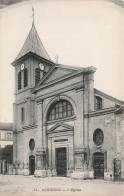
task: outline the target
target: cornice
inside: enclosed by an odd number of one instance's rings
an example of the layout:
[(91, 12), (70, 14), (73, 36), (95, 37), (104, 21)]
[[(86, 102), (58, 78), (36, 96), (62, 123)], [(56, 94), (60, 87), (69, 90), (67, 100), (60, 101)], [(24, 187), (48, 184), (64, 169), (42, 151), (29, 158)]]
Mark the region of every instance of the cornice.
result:
[(61, 123), (74, 120), (76, 119), (76, 116), (75, 115), (71, 117), (67, 117), (63, 119), (59, 119), (52, 121), (48, 121), (45, 123), (42, 124), (45, 126), (51, 125), (57, 123)]
[(37, 128), (39, 126), (37, 125), (30, 125), (28, 126), (24, 126), (23, 125), (22, 130), (16, 131), (18, 130), (14, 131), (13, 130), (13, 134), (23, 133), (23, 132), (28, 130)]
[(17, 105), (22, 104), (27, 102), (26, 98), (25, 100), (21, 100), (15, 103)]
[(59, 132), (54, 132), (47, 134), (48, 138), (52, 138), (54, 136), (59, 137), (62, 136), (60, 137), (69, 136), (73, 136), (74, 132), (72, 131), (61, 131), (63, 132), (57, 131)]
[(0, 142), (6, 141), (11, 142), (13, 142), (13, 139), (0, 139)]
[(15, 91), (14, 95), (17, 95), (22, 93), (26, 91), (32, 92), (30, 91), (34, 88), (32, 87), (27, 87), (24, 89), (22, 89)]
[(84, 91), (85, 87), (86, 86), (82, 84), (75, 87), (76, 92)]
[(75, 148), (74, 150), (74, 154), (82, 154), (87, 152), (86, 149), (87, 148)]
[(44, 94), (43, 96), (39, 96), (36, 98), (36, 102), (39, 102), (47, 98), (49, 98), (55, 96), (59, 94), (61, 95), (61, 94), (69, 91), (83, 89), (83, 85), (81, 80), (80, 84), (79, 82), (75, 84), (70, 85), (70, 86), (59, 89), (56, 91)]
[(27, 126), (23, 126), (22, 129), (25, 130), (34, 129), (38, 127), (38, 125), (29, 125)]
[(52, 65), (55, 63), (53, 62), (48, 60), (38, 55), (33, 53), (34, 52), (28, 52), (28, 53), (18, 59), (11, 63), (12, 66), (15, 66), (21, 63), (26, 59), (29, 57), (32, 57), (42, 61), (48, 63)]
[(41, 105), (40, 104), (42, 105), (43, 103), (43, 99), (41, 99), (37, 101), (37, 105)]
[(43, 84), (36, 89), (32, 89), (32, 93), (34, 93), (34, 94), (41, 90), (42, 89), (52, 86), (52, 85), (60, 83), (65, 81), (69, 79), (71, 79), (76, 76), (80, 75), (84, 72), (81, 70), (77, 71), (75, 72), (77, 73), (74, 72), (70, 74), (68, 74), (60, 78), (50, 82), (47, 84)]
[[(38, 87), (34, 87), (34, 89), (32, 89), (32, 93), (34, 93), (34, 94), (41, 90), (42, 89), (46, 88), (53, 85), (57, 83), (64, 82), (66, 80), (71, 79), (78, 76), (79, 75), (83, 74), (85, 75), (93, 73), (97, 70), (96, 69), (95, 67), (85, 67), (87, 68), (82, 68), (78, 70), (74, 71), (73, 72), (61, 77), (56, 79), (57, 80), (50, 81), (50, 82), (46, 84), (42, 84), (42, 85)], [(56, 68), (56, 67), (57, 66), (53, 67)], [(51, 71), (53, 71), (52, 69)]]
[[(48, 130), (47, 129), (47, 133), (52, 133), (61, 132), (65, 131), (63, 132), (68, 131), (73, 131), (74, 129), (74, 127), (66, 124), (61, 123), (57, 123), (57, 124), (53, 126), (53, 127)], [(57, 127), (62, 127), (61, 131), (55, 129), (59, 128)]]
[(114, 113), (116, 109), (116, 107), (110, 107), (112, 108), (102, 109), (104, 110), (93, 111), (86, 114), (84, 114), (85, 119), (86, 118), (98, 116), (103, 115)]

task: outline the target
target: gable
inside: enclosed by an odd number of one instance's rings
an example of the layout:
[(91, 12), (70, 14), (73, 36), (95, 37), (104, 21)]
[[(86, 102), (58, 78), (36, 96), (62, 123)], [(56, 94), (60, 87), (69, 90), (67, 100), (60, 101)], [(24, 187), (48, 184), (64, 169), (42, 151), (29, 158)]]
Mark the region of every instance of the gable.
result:
[(48, 130), (47, 133), (53, 133), (60, 132), (73, 131), (74, 127), (73, 129), (73, 126), (68, 125), (64, 124), (58, 124), (60, 123), (57, 124)]
[(59, 68), (55, 68), (53, 72), (47, 77), (43, 84), (46, 84), (50, 82), (58, 79), (69, 74), (73, 72), (72, 70), (63, 69)]

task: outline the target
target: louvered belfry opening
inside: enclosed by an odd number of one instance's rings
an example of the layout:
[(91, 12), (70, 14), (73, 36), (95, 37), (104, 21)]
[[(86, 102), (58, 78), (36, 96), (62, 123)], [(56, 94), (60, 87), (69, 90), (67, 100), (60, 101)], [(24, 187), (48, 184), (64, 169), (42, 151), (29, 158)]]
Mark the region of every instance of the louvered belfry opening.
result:
[(40, 80), (40, 70), (41, 69), (37, 68), (35, 70), (35, 86)]
[(21, 88), (21, 70), (18, 74), (18, 90), (22, 89)]
[(22, 106), (21, 111), (21, 121), (24, 122), (24, 108)]
[(28, 85), (28, 71), (26, 67), (24, 70), (24, 87), (27, 87)]

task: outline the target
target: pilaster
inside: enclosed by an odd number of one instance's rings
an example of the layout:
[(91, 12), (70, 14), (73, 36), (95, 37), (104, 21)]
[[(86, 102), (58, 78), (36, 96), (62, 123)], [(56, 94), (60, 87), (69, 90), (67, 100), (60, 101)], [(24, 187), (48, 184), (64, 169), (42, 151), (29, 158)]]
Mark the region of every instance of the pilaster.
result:
[(37, 134), (37, 143), (36, 158), (36, 167), (35, 174), (33, 174), (37, 177), (45, 177), (46, 175), (46, 169), (45, 171), (46, 163), (46, 155), (44, 149), (44, 144), (43, 139), (44, 141), (43, 126), (43, 101), (41, 101), (37, 103), (37, 121), (38, 125)]
[(37, 104), (37, 122), (38, 126), (37, 133), (37, 148), (42, 150), (43, 152), (43, 101), (39, 102)]
[(84, 83), (85, 89), (84, 87), (85, 92), (84, 90), (85, 94), (85, 100), (84, 100), (86, 107), (85, 105), (85, 110), (86, 114), (88, 112), (94, 111), (94, 71), (90, 71), (92, 72), (89, 72), (85, 74), (84, 75)]
[(84, 144), (85, 146), (84, 141), (85, 143), (84, 138), (84, 110), (83, 95), (84, 91), (83, 93), (83, 88), (79, 88), (81, 89), (76, 90), (77, 94), (77, 112), (78, 110), (77, 114), (74, 127), (74, 148), (84, 148)]
[(36, 156), (36, 169), (34, 175), (36, 177), (45, 177), (46, 176), (45, 163), (45, 152), (39, 149), (37, 149)]

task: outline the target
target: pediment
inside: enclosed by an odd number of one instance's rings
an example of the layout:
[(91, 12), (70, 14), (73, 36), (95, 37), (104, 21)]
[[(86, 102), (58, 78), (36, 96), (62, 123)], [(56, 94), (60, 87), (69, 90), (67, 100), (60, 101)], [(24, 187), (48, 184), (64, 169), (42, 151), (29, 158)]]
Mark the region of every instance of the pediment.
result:
[(68, 65), (66, 69), (66, 66), (55, 65), (51, 67), (48, 71), (39, 82), (32, 90), (32, 92), (34, 92), (43, 87), (47, 87), (45, 86), (50, 85), (53, 83), (53, 84), (63, 80), (66, 78), (71, 76), (72, 75), (76, 72), (78, 72), (78, 70), (74, 68), (72, 68), (72, 65), (70, 69)]
[(66, 124), (61, 124), (59, 123), (57, 124), (48, 130), (47, 133), (53, 133), (60, 132), (73, 131), (74, 127)]
[(46, 84), (50, 82), (54, 81), (58, 79), (71, 73), (73, 72), (69, 70), (64, 69), (66, 70), (58, 68), (56, 68), (52, 74), (51, 73), (50, 77), (47, 78), (44, 82), (44, 84)]
[(59, 67), (54, 66), (54, 67), (51, 68), (47, 73), (41, 80), (42, 81), (40, 81), (38, 86), (39, 86), (49, 83), (53, 81), (57, 81), (56, 80), (68, 75), (69, 74), (73, 73), (74, 70), (66, 69)]

